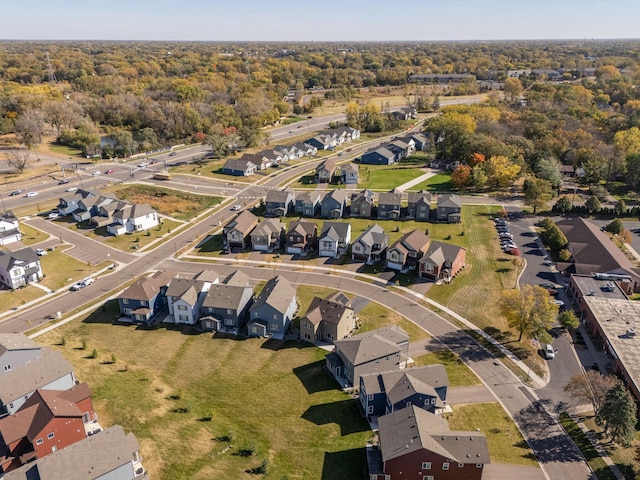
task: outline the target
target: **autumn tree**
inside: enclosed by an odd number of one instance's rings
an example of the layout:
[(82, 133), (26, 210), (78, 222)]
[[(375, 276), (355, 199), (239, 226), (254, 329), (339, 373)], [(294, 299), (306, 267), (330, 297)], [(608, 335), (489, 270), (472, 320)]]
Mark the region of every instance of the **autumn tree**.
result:
[(536, 214), (537, 210), (546, 206), (551, 199), (552, 195), (550, 183), (546, 180), (538, 178), (527, 178), (524, 182), (523, 188), (525, 204), (533, 207), (533, 213)]
[(15, 123), (15, 130), (20, 142), (26, 146), (28, 150), (42, 141), (42, 136), (44, 132), (44, 118), (42, 112), (38, 110), (31, 110), (18, 117)]
[(451, 175), (451, 180), (456, 189), (462, 190), (466, 189), (472, 182), (472, 168), (467, 165), (458, 165), (453, 171)]
[(636, 127), (633, 127), (628, 129), (616, 132), (613, 138), (613, 144), (620, 153), (625, 156), (640, 153), (640, 128)]
[(590, 403), (596, 413), (604, 402), (608, 390), (612, 388), (615, 382), (614, 377), (608, 376), (604, 376), (598, 371), (588, 370), (583, 373), (575, 375), (564, 385), (564, 391), (572, 398), (579, 402)]
[(570, 328), (577, 328), (580, 323), (574, 312), (571, 310), (564, 310), (558, 314), (558, 321), (562, 327), (567, 329)]
[(637, 406), (629, 391), (621, 381), (617, 380), (614, 386), (608, 390), (603, 403), (598, 409), (596, 413), (596, 423), (600, 426), (604, 427), (605, 433), (609, 435), (614, 442), (626, 447), (630, 446), (635, 436), (635, 427), (637, 420)]
[(542, 287), (535, 285), (526, 285), (520, 290), (515, 289), (503, 291), (499, 304), (501, 312), (507, 319), (509, 327), (516, 329), (519, 335), (517, 342), (521, 341), (523, 336), (526, 335), (531, 338), (536, 338), (545, 343), (550, 342), (551, 337), (548, 331), (553, 325), (557, 318), (558, 312), (558, 306), (554, 304), (548, 292)]
[(492, 156), (484, 163), (484, 169), (488, 179), (489, 184), (499, 189), (503, 189), (513, 184), (519, 173), (520, 173), (521, 167), (509, 159), (508, 157), (500, 155), (501, 156)]
[(504, 80), (504, 85), (503, 89), (508, 102), (515, 103), (520, 97), (524, 91), (524, 88), (520, 79), (516, 78), (508, 78)]
[(226, 139), (223, 135), (217, 134), (213, 134), (206, 137), (206, 142), (211, 148), (212, 153), (211, 154), (213, 158), (218, 159), (222, 158), (228, 154), (228, 143)]
[(473, 186), (476, 191), (481, 191), (485, 189), (487, 184), (488, 180), (487, 176), (482, 165), (476, 165), (472, 170), (472, 182)]

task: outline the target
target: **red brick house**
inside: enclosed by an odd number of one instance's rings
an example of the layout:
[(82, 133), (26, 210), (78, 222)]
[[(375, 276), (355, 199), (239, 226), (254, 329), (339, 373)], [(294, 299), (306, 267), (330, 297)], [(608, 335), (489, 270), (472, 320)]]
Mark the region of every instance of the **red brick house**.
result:
[(425, 253), (419, 261), (419, 276), (430, 279), (434, 281), (442, 280), (449, 281), (453, 278), (464, 268), (466, 259), (466, 249), (455, 245), (440, 242), (436, 241), (432, 241)]
[(379, 447), (382, 458), (381, 471), (369, 471), (369, 480), (481, 480), (484, 467), (490, 460), (486, 437), (479, 432), (451, 431), (446, 419), (415, 406), (411, 406), (378, 418), (379, 426)]
[(85, 423), (95, 420), (90, 389), (85, 382), (65, 391), (53, 390), (37, 390), (16, 413), (0, 419), (0, 472), (8, 472), (30, 462), (73, 444), (85, 438)]

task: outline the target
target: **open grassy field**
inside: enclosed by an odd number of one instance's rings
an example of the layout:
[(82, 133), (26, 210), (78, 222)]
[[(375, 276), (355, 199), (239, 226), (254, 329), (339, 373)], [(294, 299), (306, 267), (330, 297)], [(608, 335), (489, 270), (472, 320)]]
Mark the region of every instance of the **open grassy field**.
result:
[(397, 325), (404, 329), (409, 335), (410, 341), (416, 341), (430, 338), (429, 334), (413, 323), (407, 320), (399, 314), (386, 308), (375, 302), (370, 302), (357, 314), (361, 321), (361, 326), (356, 333), (361, 333), (373, 330), (392, 324)]
[(64, 253), (65, 249), (71, 248), (71, 245), (57, 245), (55, 250), (47, 252), (47, 255), (40, 257), (41, 266), (45, 276), (40, 283), (50, 289), (55, 290), (86, 277), (107, 266), (110, 262), (106, 262), (96, 265), (90, 265), (85, 262), (80, 261)]
[(203, 211), (217, 205), (222, 201), (221, 197), (202, 195), (176, 190), (147, 185), (130, 185), (126, 186), (119, 186), (110, 188), (109, 191), (119, 198), (135, 204), (147, 203), (160, 213), (181, 220), (188, 220), (196, 216)]
[(436, 192), (449, 192), (453, 191), (453, 185), (451, 182), (451, 172), (439, 172), (439, 173), (430, 178), (425, 181), (418, 184), (410, 189), (417, 191), (424, 190)]
[(420, 366), (438, 364), (444, 364), (451, 387), (460, 386), (467, 386), (479, 384), (480, 382), (477, 376), (452, 352), (448, 350), (426, 354), (413, 358), (416, 366)]
[(44, 291), (34, 286), (27, 286), (25, 287), (13, 290), (4, 290), (0, 292), (0, 312), (4, 312), (23, 305), (28, 302), (47, 295)]
[(538, 467), (537, 462), (526, 442), (508, 414), (503, 410), (499, 403), (469, 404), (455, 406), (452, 414), (444, 414), (445, 418), (449, 421), (449, 425), (452, 430), (472, 430), (479, 429), (487, 438), (491, 460), (492, 463), (507, 463)]
[(391, 165), (359, 165), (359, 177), (358, 188), (365, 188), (385, 192), (390, 191), (399, 186), (424, 174), (424, 171), (414, 166), (407, 166), (400, 164), (395, 164)]
[(27, 246), (36, 244), (48, 239), (49, 235), (42, 231), (30, 226), (23, 222), (20, 225), (20, 232), (22, 233), (21, 242)]

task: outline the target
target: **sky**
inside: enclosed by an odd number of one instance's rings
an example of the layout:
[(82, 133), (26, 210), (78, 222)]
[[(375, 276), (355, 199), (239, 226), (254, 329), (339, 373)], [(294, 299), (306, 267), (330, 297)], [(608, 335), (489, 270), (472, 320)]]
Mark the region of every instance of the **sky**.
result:
[(640, 38), (640, 0), (349, 0), (335, 1), (289, 0), (0, 0), (0, 39), (31, 40), (136, 40), (181, 41), (419, 41), (537, 39), (583, 39)]

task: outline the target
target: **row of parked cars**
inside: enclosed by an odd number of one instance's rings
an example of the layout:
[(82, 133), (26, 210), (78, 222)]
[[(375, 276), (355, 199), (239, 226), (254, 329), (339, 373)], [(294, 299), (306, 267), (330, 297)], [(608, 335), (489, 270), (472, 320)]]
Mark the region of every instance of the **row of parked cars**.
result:
[(495, 226), (498, 233), (498, 238), (500, 242), (502, 250), (506, 253), (514, 255), (519, 255), (520, 253), (518, 247), (513, 238), (513, 234), (509, 230), (508, 224), (506, 219), (500, 218), (494, 218)]

